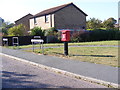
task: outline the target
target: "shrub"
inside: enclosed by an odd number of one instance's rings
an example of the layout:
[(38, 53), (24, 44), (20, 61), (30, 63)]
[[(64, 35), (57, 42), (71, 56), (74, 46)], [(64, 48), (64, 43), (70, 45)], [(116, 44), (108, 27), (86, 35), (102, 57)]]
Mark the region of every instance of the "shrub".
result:
[(1, 31), (3, 36), (7, 36), (8, 34), (8, 29), (12, 28), (14, 25), (13, 23), (8, 22), (4, 22), (0, 28), (0, 32)]
[(62, 32), (60, 31), (57, 32), (57, 37), (60, 42), (61, 40), (61, 36)]
[(74, 31), (71, 35), (71, 41), (74, 42), (87, 41), (89, 41), (89, 32), (83, 31)]
[(120, 40), (120, 31), (117, 29), (107, 30), (99, 29), (95, 29), (97, 30), (87, 31), (89, 32), (83, 31), (85, 32), (79, 31), (78, 32), (76, 31), (71, 34), (71, 41), (74, 42), (80, 42), (91, 41), (95, 41), (110, 40)]
[(58, 31), (53, 27), (51, 28), (43, 30), (45, 31), (45, 36), (52, 36), (52, 35), (56, 36)]
[(117, 31), (119, 30), (106, 30), (96, 29), (98, 30), (93, 30), (90, 34), (90, 39), (91, 41), (95, 41), (108, 40), (116, 40), (118, 36), (117, 36), (119, 32)]
[(71, 41), (74, 42), (79, 42), (80, 41), (80, 37), (79, 37), (81, 33), (79, 32), (81, 31), (74, 31), (71, 35)]
[(8, 34), (8, 30), (4, 28), (2, 28), (1, 31), (3, 35), (3, 36), (7, 36)]
[(24, 36), (25, 34), (25, 30), (26, 32), (25, 27), (23, 24), (19, 24), (18, 26), (15, 26), (9, 29), (8, 30), (8, 36)]
[(60, 42), (60, 40), (61, 36), (59, 35), (61, 35), (59, 31), (58, 33), (58, 29), (57, 31), (54, 27), (51, 28), (43, 30), (45, 31), (45, 36), (47, 37), (46, 40), (47, 44), (49, 42), (56, 42), (56, 43)]
[(31, 31), (30, 35), (37, 36), (44, 36), (44, 32), (45, 33), (41, 28), (42, 27), (33, 27), (35, 28), (31, 29)]

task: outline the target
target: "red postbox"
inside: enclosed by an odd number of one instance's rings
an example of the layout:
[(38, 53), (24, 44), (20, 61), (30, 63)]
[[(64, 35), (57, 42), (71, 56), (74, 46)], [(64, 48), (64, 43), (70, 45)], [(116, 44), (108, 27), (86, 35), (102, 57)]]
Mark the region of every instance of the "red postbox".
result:
[(62, 30), (62, 36), (61, 41), (70, 41), (70, 30)]

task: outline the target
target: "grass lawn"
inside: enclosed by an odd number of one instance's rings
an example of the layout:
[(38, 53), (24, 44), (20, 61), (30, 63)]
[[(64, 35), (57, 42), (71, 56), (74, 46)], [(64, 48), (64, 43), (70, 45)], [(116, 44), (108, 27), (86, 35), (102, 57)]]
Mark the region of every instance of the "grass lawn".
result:
[[(113, 40), (111, 41), (97, 41), (91, 42), (87, 42), (73, 43), (69, 43), (69, 46), (76, 45), (80, 46), (81, 45), (118, 45), (118, 41), (117, 40)], [(47, 47), (50, 46), (48, 47), (53, 46), (63, 46), (65, 44), (61, 43), (51, 43), (47, 44), (44, 44), (45, 47)], [(22, 45), (24, 46), (19, 46), (19, 48), (32, 48), (32, 45)], [(34, 46), (38, 47), (41, 45), (38, 44)], [(11, 46), (9, 46), (9, 48), (14, 48)]]
[[(74, 60), (79, 60), (81, 61), (94, 63), (98, 64), (102, 64), (116, 67), (120, 67), (118, 64), (118, 47), (69, 47), (69, 54), (68, 56), (64, 56), (63, 52), (64, 53), (63, 49), (64, 51), (63, 47), (59, 47), (61, 48), (45, 48), (44, 50), (44, 54), (49, 55), (56, 56), (64, 58), (68, 58)], [(103, 41), (89, 42), (73, 43), (69, 43), (69, 46), (76, 45), (80, 46), (83, 45), (118, 45), (118, 41), (116, 40), (112, 40), (114, 41)], [(44, 47), (57, 46), (62, 46), (65, 44), (61, 43), (54, 43), (52, 44), (44, 44)], [(18, 48), (32, 48), (32, 45), (26, 45), (25, 46), (21, 46)], [(35, 53), (41, 53), (43, 52), (39, 49), (40, 50), (35, 50)], [(24, 51), (32, 52), (32, 50), (28, 50), (30, 49)], [(39, 45), (34, 45), (37, 47), (39, 47)], [(14, 48), (10, 46), (9, 48)]]
[(69, 43), (69, 45), (118, 45), (118, 41), (117, 40), (113, 40), (111, 41), (100, 41), (88, 42), (75, 43)]
[[(64, 50), (63, 52), (63, 47), (59, 48), (50, 48), (44, 49), (44, 54), (56, 56), (64, 58), (67, 58), (75, 60), (79, 60), (81, 61), (94, 63), (99, 64), (109, 65), (111, 66), (118, 67), (118, 47), (69, 47), (69, 54), (68, 56), (64, 56), (63, 54)], [(40, 50), (35, 50), (35, 53), (42, 53), (42, 51)], [(27, 50), (28, 52), (32, 52), (32, 50)]]

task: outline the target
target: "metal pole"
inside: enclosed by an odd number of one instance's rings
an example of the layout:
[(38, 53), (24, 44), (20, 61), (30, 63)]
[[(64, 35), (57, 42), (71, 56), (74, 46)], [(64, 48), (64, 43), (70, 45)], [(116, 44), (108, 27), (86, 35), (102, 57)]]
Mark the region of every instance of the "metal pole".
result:
[(14, 48), (14, 37), (12, 37), (12, 38), (13, 50)]
[(42, 48), (42, 44), (41, 46), (42, 42), (40, 42), (40, 49)]
[(34, 42), (32, 42), (33, 48), (33, 53), (34, 51)]
[(66, 55), (67, 57), (68, 53), (68, 42), (64, 42), (64, 55)]
[[(120, 25), (119, 20), (120, 19), (118, 15), (118, 30), (120, 30), (119, 23)], [(119, 10), (118, 9), (118, 11), (119, 11)]]
[(6, 44), (7, 44), (8, 47), (8, 40)]
[(120, 0), (118, 3), (118, 28), (120, 31)]
[(42, 53), (44, 54), (43, 42), (42, 43)]
[(41, 48), (41, 42), (39, 42), (40, 46), (40, 50)]
[(48, 36), (46, 36), (47, 40), (47, 44), (48, 42)]
[(19, 41), (17, 37), (17, 49), (19, 49)]

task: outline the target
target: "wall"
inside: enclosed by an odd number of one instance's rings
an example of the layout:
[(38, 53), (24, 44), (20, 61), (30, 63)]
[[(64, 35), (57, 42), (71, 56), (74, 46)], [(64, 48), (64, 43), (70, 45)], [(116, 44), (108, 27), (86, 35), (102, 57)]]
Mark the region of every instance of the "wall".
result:
[(83, 27), (83, 26), (86, 27), (86, 16), (72, 5), (69, 6), (55, 13), (55, 28), (60, 29), (79, 29)]

